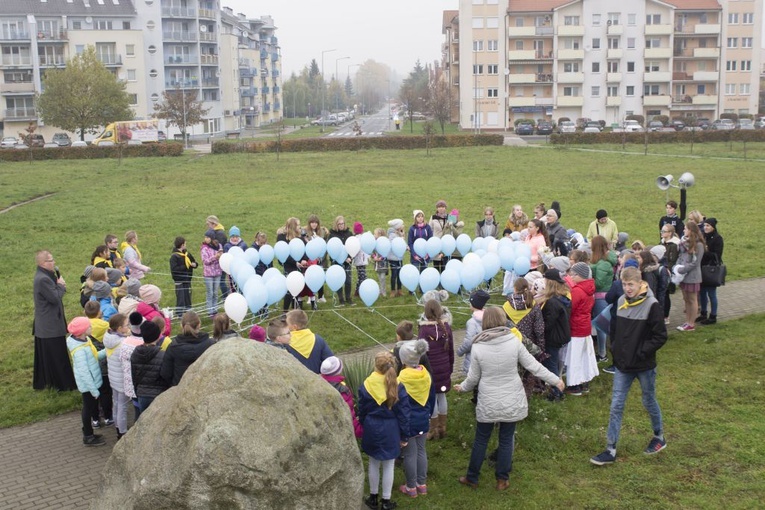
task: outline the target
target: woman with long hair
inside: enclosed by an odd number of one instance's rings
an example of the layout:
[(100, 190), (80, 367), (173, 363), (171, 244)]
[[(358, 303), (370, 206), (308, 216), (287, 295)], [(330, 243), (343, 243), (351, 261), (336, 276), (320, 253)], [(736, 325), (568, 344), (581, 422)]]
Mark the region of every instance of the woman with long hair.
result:
[(539, 249), (549, 247), (549, 242), (544, 223), (538, 219), (530, 219), (527, 225), (528, 234), (526, 238), (523, 242), (528, 245), (531, 251), (530, 260), (531, 264), (530, 269), (531, 271), (536, 270), (540, 262)]
[(677, 273), (685, 275), (680, 285), (685, 306), (685, 323), (677, 327), (678, 331), (690, 332), (695, 331), (695, 323), (698, 312), (698, 296), (701, 285), (701, 262), (706, 250), (705, 240), (696, 222), (688, 219), (685, 224), (684, 233), (679, 246), (679, 254), (677, 264)]
[[(285, 225), (277, 230), (277, 242), (283, 241), (288, 244), (294, 239), (300, 239), (304, 244), (306, 240), (301, 229), (300, 220), (295, 217), (291, 217), (286, 220)], [(302, 295), (309, 295), (313, 309), (316, 309), (315, 297), (309, 292), (301, 292), (299, 296), (293, 297), (289, 292), (285, 294), (283, 304), (283, 310), (285, 313), (291, 308), (302, 308)], [(303, 272), (308, 265), (308, 260), (305, 255), (299, 260), (295, 260), (290, 254), (283, 264), (284, 275), (286, 276), (295, 271)]]
[[(722, 237), (717, 230), (717, 222), (716, 218), (707, 218), (704, 224), (705, 239), (708, 250), (706, 251), (702, 260), (702, 265), (711, 264), (723, 264), (722, 258), (724, 246), (724, 242)], [(702, 280), (700, 292), (700, 316), (696, 319), (700, 324), (705, 325), (715, 324), (717, 320), (718, 303), (716, 291), (718, 286), (705, 284)], [(707, 317), (707, 307), (708, 301), (711, 307), (709, 315)]]
[[(326, 242), (329, 237), (329, 232), (327, 228), (322, 225), (319, 217), (315, 214), (310, 214), (307, 220), (307, 224), (305, 228), (305, 239), (307, 243), (316, 238), (321, 238)], [(317, 261), (325, 271), (328, 266), (328, 257), (326, 253), (321, 259)], [(318, 302), (322, 303), (326, 302), (324, 295), (324, 286), (322, 286), (317, 293)]]
[(176, 386), (181, 380), (186, 371), (213, 343), (209, 336), (206, 332), (201, 331), (201, 322), (199, 316), (193, 311), (188, 311), (183, 314), (181, 321), (182, 333), (175, 337), (165, 353), (160, 372), (161, 377), (169, 384)]
[(522, 206), (519, 204), (515, 204), (513, 207), (512, 212), (509, 216), (507, 221), (505, 225), (505, 230), (510, 230), (514, 232), (519, 232), (527, 227), (529, 219), (527, 214), (522, 210)]
[[(551, 372), (556, 375), (560, 375), (560, 350), (571, 341), (570, 317), (571, 309), (571, 298), (569, 289), (563, 280), (559, 271), (554, 268), (544, 273), (545, 288), (541, 296), (537, 301), (542, 310), (545, 328), (545, 353), (548, 357), (541, 362)], [(550, 391), (546, 398), (551, 401), (560, 401), (564, 398), (562, 392), (554, 386), (550, 386)]]
[(451, 380), (454, 364), (454, 351), (452, 330), (448, 321), (444, 320), (445, 311), (437, 299), (429, 299), (424, 306), (424, 317), (419, 322), (418, 338), (428, 341), (428, 355), (431, 367), (436, 396), (436, 401), (431, 418), (429, 439), (439, 439), (446, 436), (447, 410), (448, 410), (446, 394), (451, 388)]
[[(676, 233), (674, 225), (667, 223), (662, 226), (660, 233), (661, 237), (661, 243), (665, 248), (666, 269), (671, 273), (679, 257), (679, 250), (680, 240)], [(671, 308), (671, 296), (675, 291), (676, 287), (674, 283), (669, 283), (666, 291), (664, 303), (664, 319), (665, 325), (670, 324), (669, 316)]]
[(609, 250), (608, 243), (605, 237), (597, 235), (592, 238), (591, 244), (592, 254), (590, 266), (595, 284), (595, 303), (592, 311), (593, 327), (595, 327), (597, 339), (597, 362), (602, 362), (607, 361), (607, 352), (606, 352), (608, 332), (598, 328), (595, 319), (608, 305), (605, 298), (607, 293), (610, 289), (614, 279), (614, 268), (617, 261), (617, 257), (615, 252)]

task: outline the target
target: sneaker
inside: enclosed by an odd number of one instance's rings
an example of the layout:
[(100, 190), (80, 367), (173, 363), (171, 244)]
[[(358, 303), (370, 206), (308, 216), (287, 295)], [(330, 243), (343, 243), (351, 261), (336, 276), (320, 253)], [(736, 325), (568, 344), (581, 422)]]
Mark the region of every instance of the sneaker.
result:
[(326, 303), (327, 301), (325, 297), (322, 297), (318, 299), (318, 302), (321, 303)]
[(97, 429), (101, 428), (101, 424), (100, 420), (91, 420), (92, 427), (95, 429)]
[(114, 420), (112, 419), (105, 419), (104, 422), (104, 426), (113, 426), (114, 424)]
[(83, 444), (86, 446), (101, 446), (106, 443), (104, 439), (101, 435), (92, 435), (83, 437)]
[(680, 331), (687, 332), (691, 332), (695, 331), (695, 326), (692, 326), (686, 323), (676, 329), (678, 329)]
[(664, 320), (665, 325), (669, 325), (670, 323), (670, 318), (668, 317), (667, 316)]
[(564, 392), (568, 395), (576, 396), (580, 396), (583, 394), (580, 385), (572, 385), (574, 386), (569, 386), (565, 388)]
[(589, 383), (585, 383), (580, 386), (581, 393), (584, 394), (588, 394), (590, 391)]
[(406, 485), (404, 484), (399, 487), (399, 491), (408, 496), (412, 498), (416, 498), (418, 494), (418, 492), (416, 488), (410, 488)]
[(644, 451), (644, 453), (650, 455), (655, 454), (666, 448), (666, 440), (660, 439), (657, 437), (653, 437)]
[(615, 372), (615, 368), (614, 364), (609, 366), (602, 369), (602, 372), (606, 373), (611, 374), (613, 375)]
[(600, 466), (612, 464), (616, 461), (615, 455), (611, 454), (607, 449), (601, 453), (591, 458), (590, 461), (593, 464)]
[(596, 355), (596, 359), (597, 363), (601, 363), (608, 362), (608, 358), (609, 357), (605, 356)]
[(423, 484), (424, 485), (417, 485), (417, 487), (416, 488), (419, 495), (427, 495), (428, 491), (427, 490), (427, 485)]

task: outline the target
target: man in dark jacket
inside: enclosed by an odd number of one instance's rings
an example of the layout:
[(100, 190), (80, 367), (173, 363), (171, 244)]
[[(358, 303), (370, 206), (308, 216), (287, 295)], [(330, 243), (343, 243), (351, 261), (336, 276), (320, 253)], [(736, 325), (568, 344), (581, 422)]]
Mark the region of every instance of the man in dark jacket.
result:
[(616, 458), (616, 446), (619, 436), (622, 417), (630, 386), (635, 379), (639, 381), (642, 393), (642, 401), (650, 417), (653, 431), (653, 436), (643, 453), (654, 455), (666, 447), (666, 441), (664, 437), (661, 410), (655, 396), (656, 362), (656, 352), (667, 341), (667, 333), (663, 318), (663, 311), (651, 292), (646, 282), (642, 281), (640, 271), (636, 268), (628, 267), (621, 271), (621, 278), (624, 294), (617, 302), (616, 335), (611, 347), (615, 367), (610, 417), (607, 433), (607, 449), (589, 460), (594, 464), (599, 465), (613, 464)]
[(153, 321), (144, 321), (140, 327), (144, 344), (136, 347), (131, 356), (131, 369), (134, 388), (138, 401), (140, 412), (144, 412), (158, 395), (167, 389), (169, 385), (160, 375), (160, 370), (165, 352), (156, 344), (161, 335), (161, 329)]

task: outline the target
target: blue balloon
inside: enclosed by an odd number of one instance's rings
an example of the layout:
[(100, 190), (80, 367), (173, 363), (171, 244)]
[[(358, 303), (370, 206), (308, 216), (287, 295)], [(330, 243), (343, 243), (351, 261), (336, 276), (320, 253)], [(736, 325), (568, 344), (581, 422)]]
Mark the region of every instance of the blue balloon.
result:
[(467, 291), (471, 291), (480, 284), (480, 283), (484, 278), (484, 270), (481, 264), (475, 263), (477, 264), (470, 264), (464, 265), (460, 276), (462, 285)]
[(241, 287), (242, 292), (241, 292), (243, 296), (247, 297), (248, 291), (251, 288), (258, 285), (262, 285), (265, 289), (265, 285), (261, 276), (256, 274), (248, 279), (243, 287)]
[(525, 256), (520, 256), (515, 260), (514, 267), (514, 271), (517, 275), (522, 276), (528, 273), (530, 269), (530, 259)]
[(241, 290), (249, 279), (251, 277), (256, 275), (255, 270), (250, 264), (245, 264), (238, 269), (238, 270), (234, 276), (234, 279)]
[(476, 237), (472, 242), (471, 248), (473, 252), (475, 252), (482, 249), (484, 250), (486, 249), (486, 245), (485, 243), (486, 239), (482, 237)]
[(348, 257), (348, 254), (344, 244), (341, 239), (337, 238), (331, 238), (327, 244), (327, 250), (331, 258), (339, 263), (344, 263), (346, 258)]
[(434, 236), (428, 239), (426, 243), (426, 247), (428, 255), (432, 258), (434, 258), (441, 253), (442, 247), (442, 242), (440, 238)]
[(272, 246), (267, 244), (260, 247), (258, 251), (259, 251), (260, 261), (261, 262), (266, 265), (270, 264), (273, 260), (274, 256), (274, 250)]
[(243, 266), (247, 266), (249, 265), (243, 257), (239, 258), (232, 258), (229, 268), (229, 274), (234, 279), (238, 272)]
[(258, 264), (260, 260), (260, 256), (258, 251), (254, 248), (250, 247), (245, 250), (244, 255), (245, 260), (253, 267), (254, 267)]
[(320, 265), (310, 265), (306, 270), (304, 275), (305, 283), (312, 292), (316, 293), (324, 285), (325, 279), (325, 275), (324, 271)]
[(500, 260), (498, 255), (490, 252), (485, 255), (482, 258), (483, 265), (484, 269), (484, 280), (490, 280), (499, 272), (500, 268)]
[(463, 261), (459, 259), (453, 258), (446, 263), (445, 269), (451, 269), (455, 271), (458, 275), (460, 274), (463, 266)]
[(485, 249), (481, 248), (477, 249), (472, 252), (480, 258), (482, 258), (487, 253)]
[(520, 241), (521, 239), (521, 237), (520, 232), (513, 232), (511, 235), (511, 239), (514, 241)]
[(501, 266), (504, 270), (508, 271), (512, 271), (515, 261), (515, 253), (512, 246), (507, 245), (499, 248), (498, 253), (500, 261)]
[(237, 246), (232, 246), (228, 251), (227, 253), (230, 253), (234, 258), (243, 257), (244, 253), (244, 252), (241, 247)]
[(419, 276), (419, 284), (422, 292), (424, 293), (436, 289), (438, 285), (440, 280), (440, 276), (437, 269), (431, 267), (427, 267)]
[(368, 255), (371, 255), (375, 249), (376, 243), (374, 236), (371, 232), (364, 232), (360, 237), (360, 246), (362, 251)]
[(497, 249), (497, 253), (503, 247), (507, 246), (512, 248), (513, 244), (512, 239), (508, 237), (502, 237), (498, 242)]
[(404, 264), (401, 269), (399, 275), (402, 285), (408, 289), (409, 291), (414, 292), (418, 286), (420, 274), (418, 270), (414, 265), (410, 264)]
[(466, 234), (460, 234), (456, 240), (456, 247), (457, 249), (463, 257), (470, 252), (471, 245), (471, 241), (470, 237)]
[(427, 242), (424, 238), (419, 238), (414, 241), (413, 245), (413, 249), (416, 255), (422, 258), (425, 258), (427, 254)]
[(259, 279), (251, 278), (245, 287), (245, 291), (244, 296), (250, 309), (253, 314), (257, 314), (266, 304), (268, 301), (268, 292), (264, 284)]
[(456, 270), (447, 268), (441, 273), (440, 278), (441, 284), (444, 289), (453, 294), (458, 294), (461, 284), (460, 274)]
[(368, 278), (362, 282), (359, 288), (359, 295), (363, 302), (369, 307), (373, 305), (378, 298), (380, 294), (380, 289), (378, 283), (374, 279)]
[(266, 283), (272, 279), (274, 277), (282, 274), (279, 269), (273, 267), (268, 269), (267, 269), (262, 276), (264, 283)]
[(456, 241), (454, 237), (450, 234), (445, 234), (441, 239), (442, 246), (441, 247), (441, 251), (444, 255), (448, 256), (452, 255), (456, 248)]
[(301, 260), (305, 252), (305, 243), (299, 238), (295, 238), (289, 241), (289, 253), (292, 258), (297, 261)]
[(284, 241), (278, 241), (274, 247), (274, 252), (276, 257), (282, 264), (286, 261), (290, 254), (290, 249), (288, 244)]
[(268, 295), (267, 304), (271, 305), (281, 300), (287, 292), (286, 278), (283, 274), (279, 273), (265, 283), (265, 287)]
[(529, 245), (521, 243), (517, 246), (516, 247), (515, 254), (516, 252), (516, 257), (525, 257), (530, 259), (531, 257), (531, 249)]
[(311, 239), (307, 244), (305, 248), (305, 252), (310, 260), (316, 260), (320, 258), (325, 254), (327, 248), (327, 244), (322, 238), (318, 238)]
[(405, 254), (407, 249), (407, 245), (403, 238), (395, 237), (391, 243), (391, 249), (395, 256), (401, 259)]
[(391, 242), (387, 237), (381, 236), (376, 240), (375, 251), (382, 257), (387, 257), (391, 250)]
[(346, 273), (343, 267), (338, 265), (331, 265), (326, 271), (326, 282), (328, 286), (333, 292), (338, 290), (344, 285), (346, 278)]

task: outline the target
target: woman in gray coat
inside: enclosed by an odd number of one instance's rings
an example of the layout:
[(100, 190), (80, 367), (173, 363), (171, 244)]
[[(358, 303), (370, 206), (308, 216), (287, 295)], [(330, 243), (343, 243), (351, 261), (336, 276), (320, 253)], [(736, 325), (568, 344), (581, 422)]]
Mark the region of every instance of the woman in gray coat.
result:
[(528, 405), (522, 382), (516, 369), (519, 363), (535, 376), (563, 390), (565, 386), (562, 380), (542, 366), (524, 347), (516, 330), (505, 326), (507, 318), (502, 308), (491, 306), (484, 311), (482, 326), (483, 330), (473, 341), (471, 362), (467, 379), (454, 387), (457, 392), (469, 392), (478, 386), (478, 401), (476, 407), (476, 433), (467, 474), (459, 479), (461, 484), (477, 488), (481, 465), (484, 460), (488, 442), (495, 424), (499, 423), (499, 440), (495, 473), (498, 491), (509, 488), (509, 473), (512, 467), (514, 432), (517, 423), (528, 415)]
[(696, 222), (689, 220), (684, 225), (684, 234), (680, 242), (678, 259), (676, 269), (678, 273), (685, 275), (679, 286), (682, 292), (685, 306), (685, 323), (677, 327), (678, 331), (689, 332), (695, 331), (695, 321), (698, 314), (698, 297), (702, 281), (701, 268), (701, 263), (706, 247), (703, 235)]

